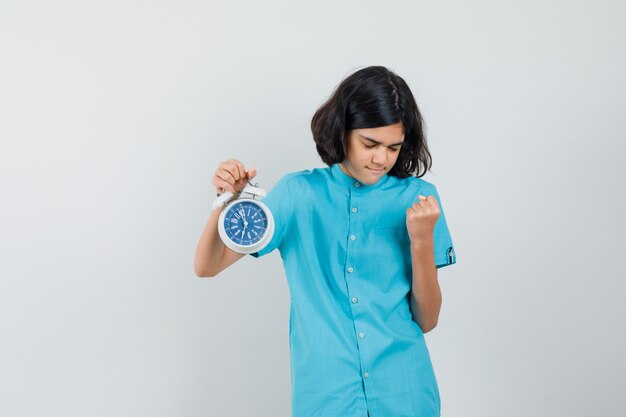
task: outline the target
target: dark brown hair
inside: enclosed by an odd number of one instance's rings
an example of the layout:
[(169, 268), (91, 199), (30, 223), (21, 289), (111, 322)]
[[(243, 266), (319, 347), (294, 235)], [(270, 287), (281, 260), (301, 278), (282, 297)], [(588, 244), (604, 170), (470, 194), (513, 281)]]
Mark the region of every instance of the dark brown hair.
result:
[(402, 122), (404, 128), (405, 138), (396, 162), (388, 174), (401, 178), (412, 176), (421, 177), (431, 168), (432, 160), (426, 141), (424, 130), (424, 122), (411, 90), (402, 78), (384, 66), (371, 66), (359, 70), (342, 80), (328, 100), (315, 112), (311, 122), (311, 128), (318, 153), (325, 164), (330, 165), (344, 161), (345, 156), (347, 131), (353, 129), (382, 127)]

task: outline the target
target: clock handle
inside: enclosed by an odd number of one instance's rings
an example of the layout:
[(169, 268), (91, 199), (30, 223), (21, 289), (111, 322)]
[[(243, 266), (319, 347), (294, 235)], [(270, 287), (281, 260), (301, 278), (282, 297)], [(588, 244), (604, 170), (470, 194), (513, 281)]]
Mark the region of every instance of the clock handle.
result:
[(258, 183), (254, 185), (252, 185), (249, 181), (247, 186), (242, 190), (241, 194), (246, 193), (257, 196), (264, 197), (268, 194), (262, 189), (258, 187)]
[[(258, 184), (254, 185), (253, 186), (249, 181), (247, 186), (239, 193), (238, 197), (245, 193), (262, 197), (266, 197), (266, 192), (262, 189), (258, 187)], [(226, 205), (234, 196), (234, 194), (230, 192), (226, 192), (219, 195), (214, 201), (212, 205), (212, 209), (214, 210), (223, 205)]]

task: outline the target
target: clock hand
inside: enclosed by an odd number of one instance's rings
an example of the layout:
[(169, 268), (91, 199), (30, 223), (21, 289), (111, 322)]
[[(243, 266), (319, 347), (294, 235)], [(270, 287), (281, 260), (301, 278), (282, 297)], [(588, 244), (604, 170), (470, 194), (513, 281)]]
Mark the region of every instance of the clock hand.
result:
[(239, 214), (242, 216), (242, 219), (244, 223), (244, 225), (246, 225), (247, 227), (248, 222), (245, 217), (245, 213), (242, 207)]

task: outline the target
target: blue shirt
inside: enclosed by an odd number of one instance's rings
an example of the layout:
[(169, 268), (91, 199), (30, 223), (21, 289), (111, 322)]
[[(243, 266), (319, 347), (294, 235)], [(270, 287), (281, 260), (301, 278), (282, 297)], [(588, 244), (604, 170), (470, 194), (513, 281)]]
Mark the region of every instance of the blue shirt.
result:
[(438, 268), (457, 263), (440, 198), (434, 185), (417, 177), (399, 178), (385, 174), (375, 185), (365, 184), (345, 174), (337, 164), (328, 167), (289, 173), (282, 177), (263, 200), (274, 216), (275, 231), (270, 243), (252, 256), (259, 257), (278, 249), (282, 258), (291, 297), (289, 328), (293, 417), (371, 417), (440, 417), (440, 399), (438, 387), (423, 333), (412, 317), (409, 304), (409, 294), (412, 282), (412, 268), (409, 237), (406, 226), (406, 209), (418, 200), (418, 194), (435, 196), (440, 205), (440, 215), (434, 227), (434, 262)]

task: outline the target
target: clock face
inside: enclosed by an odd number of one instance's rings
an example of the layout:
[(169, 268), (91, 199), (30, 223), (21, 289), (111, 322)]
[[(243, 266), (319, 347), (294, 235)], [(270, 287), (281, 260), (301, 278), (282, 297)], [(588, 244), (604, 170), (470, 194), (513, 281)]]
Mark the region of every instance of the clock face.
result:
[(225, 216), (223, 225), (227, 235), (233, 242), (243, 246), (248, 246), (256, 243), (263, 237), (268, 227), (268, 220), (266, 215), (259, 205), (251, 202), (243, 201), (230, 206)]

